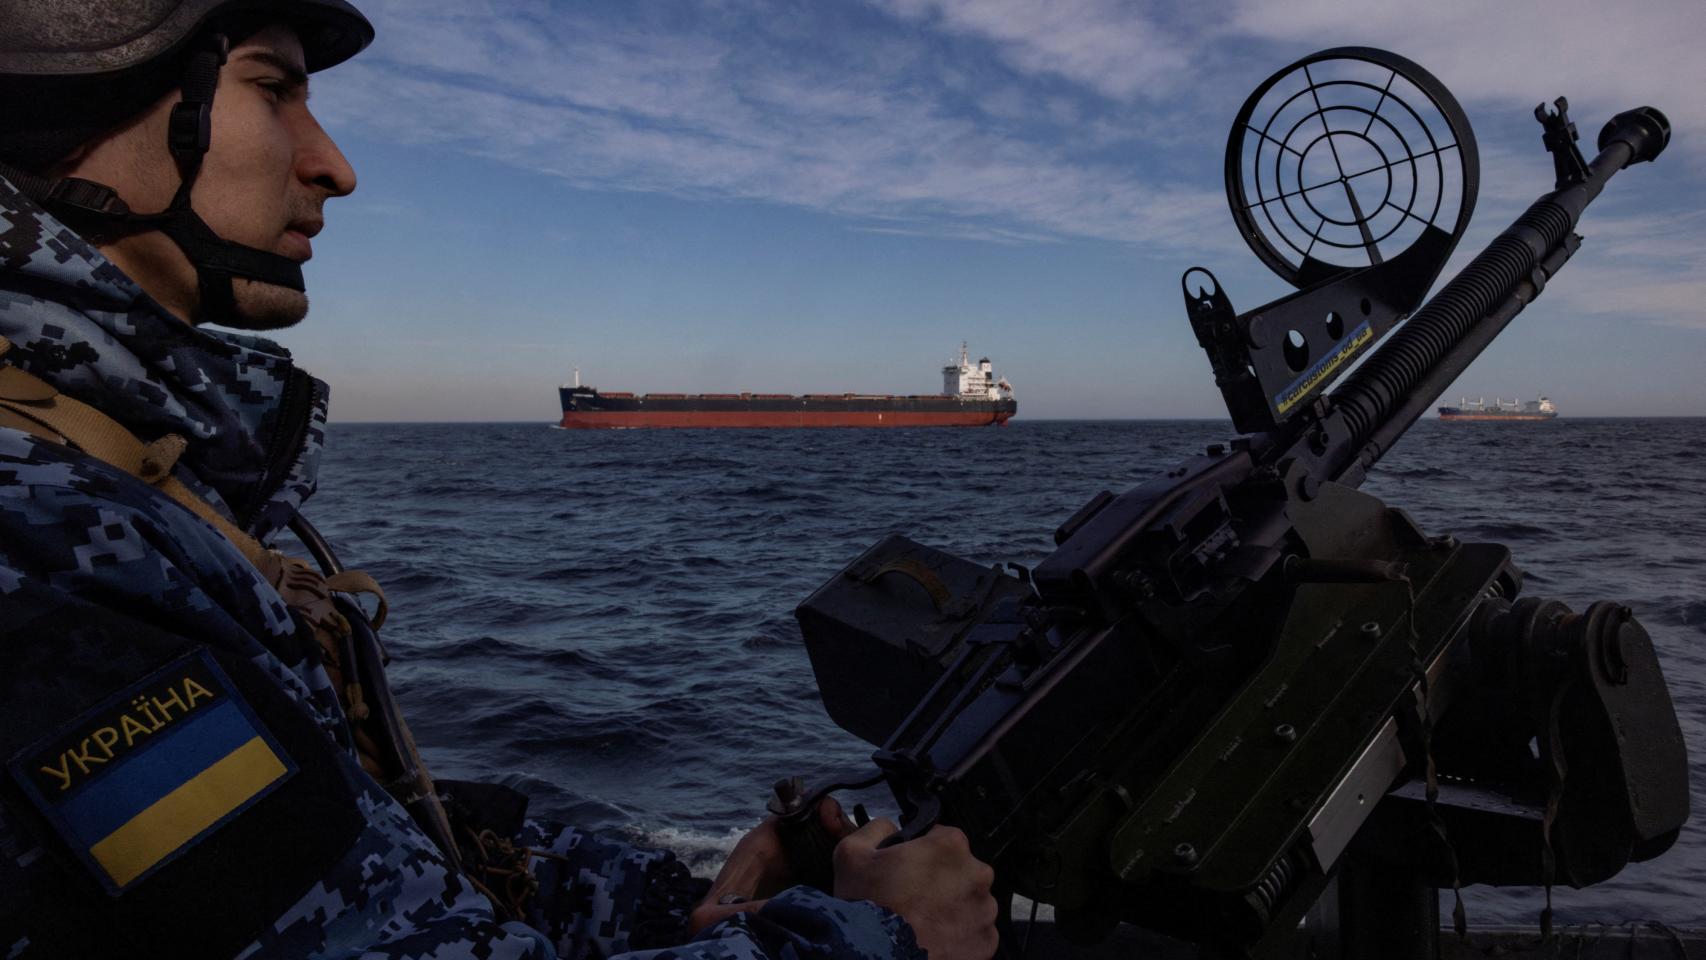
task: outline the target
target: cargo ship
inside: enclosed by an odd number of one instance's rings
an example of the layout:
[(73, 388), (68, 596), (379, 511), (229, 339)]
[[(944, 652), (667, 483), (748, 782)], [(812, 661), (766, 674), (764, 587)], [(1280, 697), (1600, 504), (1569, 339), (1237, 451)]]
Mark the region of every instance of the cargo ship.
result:
[(1438, 408), (1439, 419), (1450, 421), (1529, 421), (1554, 419), (1557, 415), (1555, 403), (1542, 395), (1535, 401), (1505, 401), (1497, 398), (1489, 405), (1483, 398), (1475, 401), (1460, 400), (1459, 406), (1442, 406)]
[(699, 394), (605, 392), (580, 384), (578, 370), (574, 382), (559, 387), (562, 415), (559, 426), (566, 429), (751, 427), (756, 428), (961, 426), (1004, 425), (1017, 411), (1011, 384), (996, 377), (987, 356), (971, 363), (964, 343), (958, 360), (943, 367), (943, 392), (934, 395), (792, 394), (743, 393)]

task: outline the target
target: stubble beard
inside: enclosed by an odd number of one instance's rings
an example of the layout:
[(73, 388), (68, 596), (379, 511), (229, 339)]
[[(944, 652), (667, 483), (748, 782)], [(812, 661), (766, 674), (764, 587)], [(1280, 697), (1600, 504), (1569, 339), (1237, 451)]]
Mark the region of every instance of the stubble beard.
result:
[(304, 292), (260, 281), (243, 278), (235, 278), (231, 281), (235, 308), (229, 316), (205, 317), (204, 322), (219, 326), (248, 331), (269, 331), (289, 328), (303, 320), (308, 312), (309, 302)]

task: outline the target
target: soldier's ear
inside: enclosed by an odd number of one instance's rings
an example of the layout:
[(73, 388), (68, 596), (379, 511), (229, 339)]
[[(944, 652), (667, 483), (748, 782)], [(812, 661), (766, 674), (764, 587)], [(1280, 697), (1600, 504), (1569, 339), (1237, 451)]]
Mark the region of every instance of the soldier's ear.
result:
[(70, 175), (88, 157), (94, 146), (94, 142), (85, 142), (49, 166), (46, 174), (49, 178), (56, 179)]

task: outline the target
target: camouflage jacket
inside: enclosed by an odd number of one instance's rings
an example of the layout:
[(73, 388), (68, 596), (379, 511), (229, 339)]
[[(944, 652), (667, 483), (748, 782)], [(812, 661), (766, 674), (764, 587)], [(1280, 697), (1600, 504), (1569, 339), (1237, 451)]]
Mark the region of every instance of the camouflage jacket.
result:
[[(357, 763), (346, 718), (310, 634), (229, 540), (153, 487), (69, 447), (0, 427), (0, 763), (0, 958), (132, 955), (279, 957), (605, 957), (621, 953), (655, 958), (920, 957), (907, 924), (874, 904), (844, 902), (802, 886), (679, 947), (658, 943), (681, 930), (683, 870), (673, 857), (558, 825), (529, 822), (518, 842), (537, 851), (530, 868), (540, 886), (526, 922), (497, 922), (490, 905)], [(124, 424), (144, 441), (175, 432), (190, 441), (175, 476), (265, 543), (314, 491), (328, 392), (269, 340), (195, 328), (176, 320), (86, 242), (0, 181), (0, 333), (16, 344), (8, 359)]]

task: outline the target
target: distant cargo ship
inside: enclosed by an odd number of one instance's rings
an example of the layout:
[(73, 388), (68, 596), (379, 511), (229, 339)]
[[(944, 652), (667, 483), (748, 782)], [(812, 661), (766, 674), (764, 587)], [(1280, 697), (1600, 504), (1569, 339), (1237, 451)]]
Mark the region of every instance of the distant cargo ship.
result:
[(1483, 400), (1472, 401), (1460, 400), (1460, 406), (1442, 406), (1437, 409), (1441, 420), (1490, 421), (1529, 421), (1554, 419), (1557, 415), (1556, 405), (1546, 397), (1542, 396), (1533, 401), (1505, 401), (1496, 398), (1490, 405)]
[(566, 429), (756, 427), (772, 428), (952, 426), (1002, 425), (1017, 412), (1011, 384), (995, 376), (987, 356), (972, 364), (963, 343), (959, 361), (943, 367), (943, 391), (938, 395), (782, 394), (695, 394), (604, 392), (576, 383), (559, 387), (563, 415), (559, 426)]

